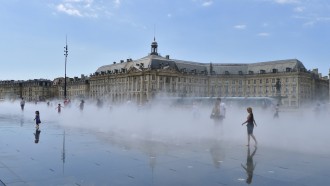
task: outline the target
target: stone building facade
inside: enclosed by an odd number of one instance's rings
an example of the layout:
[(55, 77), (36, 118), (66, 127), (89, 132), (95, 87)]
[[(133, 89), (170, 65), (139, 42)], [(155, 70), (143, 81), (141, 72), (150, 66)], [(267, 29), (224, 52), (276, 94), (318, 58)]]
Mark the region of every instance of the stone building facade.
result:
[(22, 82), (24, 81), (20, 81), (8, 80), (6, 81), (0, 81), (0, 99), (13, 99), (20, 98), (22, 95)]
[[(135, 60), (129, 59), (100, 67), (89, 77), (84, 76), (72, 78), (67, 78), (67, 98), (72, 99), (105, 99), (114, 103), (122, 103), (130, 100), (138, 104), (142, 104), (157, 97), (267, 97), (278, 98), (283, 105), (290, 107), (299, 107), (304, 104), (314, 101), (319, 101), (329, 100), (329, 79), (320, 75), (317, 69), (310, 71), (306, 69), (302, 62), (296, 59), (292, 59), (243, 64), (203, 63), (172, 59), (168, 55), (164, 57), (158, 54), (158, 43), (154, 40), (151, 45), (151, 52), (146, 56), (140, 59)], [(44, 79), (23, 81), (0, 81), (0, 99), (11, 98), (16, 99), (22, 97), (29, 101), (35, 100), (56, 99), (64, 99), (64, 78), (57, 78), (52, 81)]]
[(48, 99), (52, 97), (54, 97), (53, 96), (50, 90), (51, 90), (51, 86), (52, 84), (50, 80), (40, 79), (33, 79), (35, 80), (19, 81), (13, 81), (15, 80), (7, 81), (0, 81), (0, 99), (16, 99), (23, 98), (28, 101), (40, 101)]
[[(67, 98), (70, 99), (85, 99), (89, 98), (89, 93), (90, 95), (89, 88), (89, 77), (83, 75), (82, 74), (80, 78), (78, 77), (71, 78), (67, 77)], [(60, 77), (62, 78), (58, 78), (54, 79), (53, 84), (53, 90), (56, 98), (63, 99), (64, 99), (64, 78)]]
[(149, 55), (140, 59), (136, 60), (129, 59), (100, 67), (90, 78), (90, 94), (91, 98), (105, 98), (113, 102), (123, 102), (130, 100), (140, 104), (153, 99), (157, 96), (182, 97), (275, 97), (280, 98), (282, 104), (292, 107), (298, 107), (303, 104), (312, 101), (329, 99), (329, 81), (327, 77), (321, 77), (317, 71), (309, 71), (304, 67), (303, 63), (296, 59), (281, 60), (246, 64), (232, 64), (202, 63), (172, 59), (168, 56), (163, 57), (158, 54), (157, 50), (158, 44), (154, 40), (151, 45), (151, 51)]

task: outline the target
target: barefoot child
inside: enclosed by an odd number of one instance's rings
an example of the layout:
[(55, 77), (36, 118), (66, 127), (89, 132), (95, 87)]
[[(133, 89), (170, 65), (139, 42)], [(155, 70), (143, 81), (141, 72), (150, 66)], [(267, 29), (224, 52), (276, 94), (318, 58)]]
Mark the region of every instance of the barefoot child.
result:
[(243, 126), (246, 122), (247, 124), (247, 130), (248, 138), (248, 142), (247, 146), (251, 145), (250, 144), (250, 136), (252, 137), (255, 142), (255, 146), (257, 146), (257, 141), (254, 135), (253, 134), (254, 125), (257, 126), (256, 122), (255, 122), (253, 114), (252, 109), (253, 108), (249, 107), (248, 106), (247, 111), (249, 114), (246, 121), (243, 123), (242, 124)]
[(59, 114), (60, 112), (61, 114), (61, 108), (63, 108), (63, 106), (61, 106), (60, 102), (57, 107), (54, 109), (57, 109)]
[(35, 119), (34, 119), (36, 122), (36, 131), (39, 131), (39, 124), (41, 123), (39, 111), (35, 111)]

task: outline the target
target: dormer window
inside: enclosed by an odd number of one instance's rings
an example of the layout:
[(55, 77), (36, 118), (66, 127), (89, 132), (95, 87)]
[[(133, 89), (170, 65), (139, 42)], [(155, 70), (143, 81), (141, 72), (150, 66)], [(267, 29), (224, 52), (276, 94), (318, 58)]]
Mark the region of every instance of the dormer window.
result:
[(286, 72), (291, 72), (291, 68), (286, 68)]
[(272, 69), (273, 74), (274, 73), (277, 73), (278, 71), (278, 69)]
[(254, 72), (253, 71), (249, 71), (249, 74), (254, 74)]
[(225, 75), (229, 75), (229, 71), (225, 71)]
[(243, 75), (243, 72), (241, 71), (238, 72), (239, 75)]
[(265, 74), (265, 70), (260, 70), (260, 74)]

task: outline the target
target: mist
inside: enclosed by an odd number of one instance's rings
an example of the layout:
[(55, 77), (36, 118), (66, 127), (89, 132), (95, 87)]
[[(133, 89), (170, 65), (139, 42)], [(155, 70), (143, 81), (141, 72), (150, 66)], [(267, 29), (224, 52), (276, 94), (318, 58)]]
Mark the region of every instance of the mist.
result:
[[(87, 100), (85, 102), (84, 110), (79, 110), (79, 101), (73, 101), (70, 105), (63, 108), (61, 113), (57, 113), (56, 105), (61, 102), (54, 100), (49, 107), (44, 101), (37, 104), (27, 102), (24, 111), (21, 111), (18, 101), (11, 102), (7, 101), (0, 102), (0, 107), (1, 111), (0, 118), (3, 122), (20, 123), (24, 120), (24, 125), (33, 129), (35, 125), (34, 119), (36, 110), (40, 110), (41, 126), (41, 130), (47, 130), (47, 126), (52, 125), (58, 125), (66, 129), (83, 129), (106, 138), (114, 136), (129, 140), (148, 140), (170, 144), (191, 143), (195, 143), (199, 141), (216, 139), (224, 141), (226, 143), (233, 143), (244, 147), (247, 143), (247, 137), (246, 126), (241, 125), (247, 118), (248, 114), (245, 107), (231, 107), (227, 106), (226, 118), (224, 119), (222, 127), (216, 127), (210, 117), (211, 110), (213, 105), (201, 106), (198, 107), (198, 117), (194, 116), (193, 111), (191, 107), (172, 107), (168, 104), (160, 102), (151, 104), (146, 106), (140, 106), (133, 103), (127, 103), (120, 105), (115, 105), (105, 102), (101, 108), (97, 107), (95, 101)], [(270, 108), (263, 110), (259, 108), (252, 108), (257, 125), (254, 129), (254, 134), (257, 138), (259, 147), (269, 147), (305, 153), (330, 154), (330, 146), (328, 142), (330, 139), (329, 111), (325, 109), (318, 113), (314, 113), (312, 105), (310, 108), (296, 109), (288, 109), (280, 108), (279, 119), (273, 119), (274, 111)]]

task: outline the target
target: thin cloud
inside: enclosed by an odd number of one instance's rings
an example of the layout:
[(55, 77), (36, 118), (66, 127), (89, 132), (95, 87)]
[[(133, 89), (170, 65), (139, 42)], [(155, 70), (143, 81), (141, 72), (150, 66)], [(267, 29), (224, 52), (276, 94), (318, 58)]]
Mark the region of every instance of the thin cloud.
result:
[(305, 7), (295, 7), (294, 10), (294, 12), (303, 12), (305, 9)]
[(213, 1), (211, 0), (205, 0), (202, 2), (202, 6), (207, 7), (212, 5), (213, 3)]
[(79, 10), (76, 9), (67, 5), (68, 4), (64, 5), (66, 4), (60, 4), (56, 7), (57, 9), (57, 11), (66, 13), (66, 14), (74, 16), (78, 16), (81, 17), (82, 15)]
[(298, 0), (275, 0), (276, 3), (283, 4), (291, 4), (300, 3), (300, 1)]
[(240, 25), (235, 25), (234, 28), (237, 29), (242, 30), (246, 29), (247, 26), (242, 24)]
[(265, 32), (261, 32), (261, 33), (256, 34), (261, 37), (266, 37), (270, 36), (270, 33)]
[(117, 8), (121, 5), (121, 1), (119, 0), (114, 0), (115, 7)]
[(296, 19), (300, 19), (304, 21), (304, 23), (302, 25), (305, 27), (311, 27), (315, 25), (315, 24), (324, 23), (328, 24), (330, 21), (330, 17), (315, 15), (309, 15), (303, 16), (301, 15), (297, 16), (299, 15), (293, 17)]
[(111, 16), (111, 9), (116, 8), (118, 8), (121, 4), (121, 0), (104, 1), (84, 0), (61, 0), (62, 2), (58, 4), (53, 6), (57, 12), (65, 13), (66, 14), (71, 16), (84, 17), (99, 18), (97, 17), (102, 16), (109, 17), (110, 14)]

